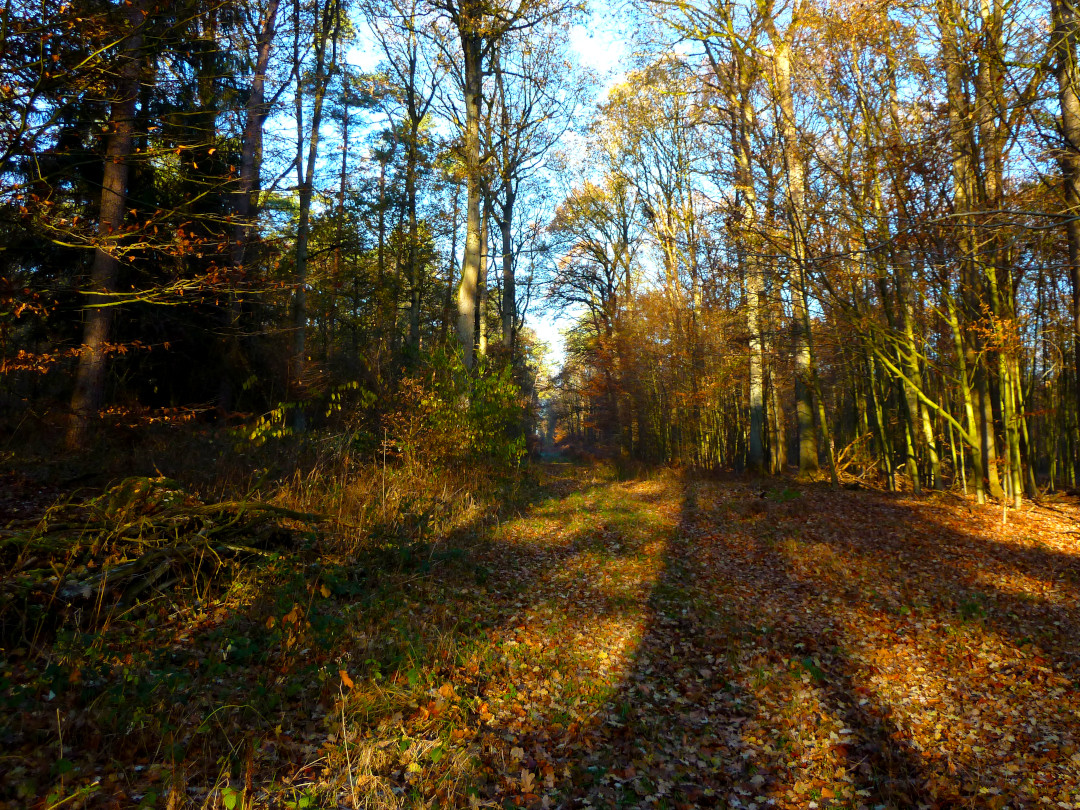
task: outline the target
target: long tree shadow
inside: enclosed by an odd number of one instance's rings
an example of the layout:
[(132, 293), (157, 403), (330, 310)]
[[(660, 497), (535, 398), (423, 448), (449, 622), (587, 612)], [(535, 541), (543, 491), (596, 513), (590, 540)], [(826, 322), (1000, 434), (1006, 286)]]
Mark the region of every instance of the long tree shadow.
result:
[[(784, 689), (784, 695), (817, 703), (827, 739), (817, 747), (821, 763), (792, 775), (820, 799), (847, 781), (856, 787), (855, 795), (890, 806), (953, 804), (1002, 806), (1008, 801), (1032, 802), (1051, 791), (1071, 796), (1076, 787), (1075, 726), (1075, 612), (1068, 572), (1076, 572), (1077, 558), (1026, 537), (997, 538), (985, 520), (977, 533), (956, 529), (956, 512), (867, 493), (839, 493), (812, 486), (786, 503), (729, 491), (702, 526), (716, 551), (708, 565), (720, 569), (734, 555), (742, 558), (736, 577), (753, 592), (730, 595), (772, 623), (765, 647), (800, 674), (807, 689)], [(993, 582), (1014, 576), (1022, 578), (1018, 593), (1004, 590)], [(840, 785), (829, 774), (839, 753), (847, 762)]]
[[(552, 466), (544, 487), (503, 515), (499, 527), (472, 525), (434, 543), (385, 548), (346, 566), (320, 566), (277, 582), (264, 574), (261, 597), (185, 639), (164, 639), (156, 657), (124, 664), (122, 639), (113, 639), (116, 660), (102, 673), (56, 671), (67, 745), (97, 751), (120, 769), (138, 761), (145, 769), (100, 797), (135, 799), (153, 783), (170, 790), (187, 775), (187, 802), (197, 806), (241, 789), (258, 805), (398, 807), (461, 806), (835, 807), (988, 806), (1032, 802), (1043, 795), (1072, 802), (1076, 767), (1076, 559), (1058, 538), (1031, 539), (1034, 524), (997, 536), (985, 520), (960, 530), (949, 507), (814, 487), (759, 492), (743, 480), (679, 480), (672, 474), (622, 483), (581, 468)], [(14, 752), (52, 743), (47, 729), (9, 726), (4, 740)], [(135, 706), (158, 706), (156, 722), (127, 713), (110, 726), (106, 710), (125, 696)]]
[[(1027, 802), (1050, 795), (1067, 802), (1078, 798), (1077, 716), (1080, 661), (1076, 647), (1080, 549), (1067, 533), (1072, 527), (1029, 513), (1002, 527), (997, 510), (970, 510), (858, 493), (843, 498), (843, 511), (818, 510), (817, 505), (837, 502), (836, 497), (815, 489), (807, 493), (807, 510), (779, 522), (779, 532), (797, 537), (781, 545), (792, 577), (837, 596), (836, 580), (846, 580), (845, 597), (833, 611), (849, 636), (859, 640), (864, 682), (886, 697), (896, 711), (899, 730), (933, 765), (930, 775), (945, 796), (973, 801), (972, 792), (995, 805), (1004, 799)], [(1006, 784), (994, 784), (994, 773), (1007, 775)], [(834, 577), (817, 573), (832, 566)]]
[[(677, 520), (679, 490), (667, 479), (653, 482), (611, 482), (542, 503), (496, 533), (477, 562), (491, 572), (470, 605), (470, 610), (492, 609), (499, 617), (472, 646), (455, 637), (455, 662), (428, 670), (434, 682), (465, 692), (451, 707), (436, 703), (420, 707), (421, 720), (400, 743), (406, 751), (372, 775), (405, 797), (405, 803), (422, 804), (432, 780), (410, 779), (407, 767), (418, 761), (427, 771), (424, 744), (441, 751), (448, 724), (442, 712), (450, 710), (449, 739), (466, 743), (456, 764), (441, 775), (442, 783), (454, 782), (454, 790), (434, 791), (434, 798), (454, 804), (469, 796), (475, 801), (524, 804), (570, 796), (583, 777), (581, 755), (593, 742), (592, 729), (608, 715), (608, 705), (633, 664), (639, 642), (649, 625), (648, 597), (660, 573), (665, 548)], [(393, 719), (409, 719), (384, 707), (376, 716), (364, 716), (368, 738), (394, 736)]]
[[(388, 541), (345, 564), (314, 563), (302, 570), (283, 559), (243, 573), (235, 588), (238, 598), (194, 618), (182, 635), (165, 635), (151, 649), (127, 645), (157, 621), (155, 612), (131, 622), (119, 621), (99, 636), (63, 636), (55, 659), (37, 680), (20, 683), (10, 670), (0, 684), (8, 711), (0, 726), (6, 756), (0, 759), (0, 800), (19, 802), (51, 792), (50, 802), (63, 798), (57, 773), (38, 771), (54, 760), (38, 753), (56, 745), (58, 723), (68, 753), (64, 772), (68, 793), (85, 788), (87, 805), (155, 801), (168, 791), (171, 805), (212, 803), (241, 790), (268, 802), (310, 800), (345, 789), (345, 774), (328, 780), (320, 775), (344, 749), (342, 741), (380, 737), (375, 731), (401, 725), (426, 712), (428, 692), (448, 682), (458, 683), (451, 712), (438, 711), (430, 724), (446, 737), (448, 719), (482, 715), (461, 701), (485, 693), (485, 683), (505, 672), (507, 663), (493, 653), (515, 620), (542, 598), (529, 584), (557, 573), (568, 560), (604, 549), (603, 527), (595, 526), (581, 511), (610, 481), (578, 465), (547, 466), (547, 481), (526, 501), (508, 505), (501, 518), (540, 513), (549, 524), (572, 528), (555, 544), (521, 542), (508, 561), (486, 524), (466, 525), (438, 541), (402, 544)], [(412, 771), (368, 764), (368, 776), (379, 777), (396, 800), (414, 790)], [(586, 599), (595, 615), (617, 615), (628, 601), (599, 588)], [(346, 706), (352, 731), (342, 731), (341, 697), (356, 686)], [(616, 503), (608, 511), (608, 521), (627, 519)], [(53, 718), (35, 708), (55, 700)], [(473, 670), (468, 684), (459, 679), (461, 667)]]
[(1078, 561), (1056, 535), (1039, 542), (1023, 535), (1034, 528), (1018, 524), (1013, 535), (998, 538), (986, 520), (973, 532), (958, 531), (954, 519), (963, 512), (866, 493), (837, 492), (815, 487), (757, 492), (746, 481), (707, 482), (687, 481), (680, 524), (665, 553), (663, 571), (648, 600), (652, 619), (628, 676), (607, 705), (609, 715), (589, 729), (590, 753), (577, 759), (572, 796), (596, 806), (754, 806), (1002, 806), (1050, 797), (1066, 802), (1076, 794), (1076, 637), (1075, 588)]
[[(594, 753), (582, 760), (575, 778), (577, 797), (600, 807), (648, 803), (658, 806), (749, 806), (758, 803), (801, 805), (844, 798), (902, 807), (924, 799), (921, 762), (894, 738), (884, 712), (853, 683), (854, 663), (846, 659), (829, 616), (808, 601), (806, 592), (786, 576), (782, 560), (758, 542), (735, 543), (729, 519), (701, 507), (698, 482), (687, 482), (679, 528), (667, 546), (663, 572), (648, 601), (653, 621), (639, 648), (631, 673), (608, 705), (612, 714), (590, 730)], [(826, 759), (833, 766), (828, 784), (817, 776), (826, 769)], [(837, 768), (844, 769), (846, 778), (830, 788)]]
[[(423, 659), (434, 682), (463, 684), (467, 699), (365, 715), (367, 735), (395, 741), (404, 752), (369, 773), (404, 805), (470, 800), (507, 806), (807, 807), (1001, 806), (1071, 789), (1075, 782), (1071, 726), (1075, 697), (1061, 678), (1065, 649), (1074, 625), (1067, 606), (982, 587), (978, 592), (947, 563), (979, 551), (1028, 577), (1057, 571), (1058, 590), (1069, 589), (1070, 555), (1027, 545), (1021, 550), (982, 534), (961, 535), (920, 504), (899, 507), (895, 499), (817, 489), (758, 493), (746, 483), (667, 480), (606, 485), (546, 502), (494, 540), (481, 559), (493, 572), (479, 597), (499, 606), (498, 618), (468, 653), (455, 638), (456, 661), (442, 668)], [(463, 741), (455, 766), (442, 770), (425, 751), (442, 752), (446, 739)], [(977, 594), (999, 606), (967, 615), (965, 607)], [(1023, 634), (1041, 629), (1049, 641), (1039, 649)], [(937, 540), (926, 548), (904, 540), (920, 532)], [(444, 788), (432, 787), (431, 772), (441, 773)], [(1009, 687), (1007, 700), (993, 694)]]

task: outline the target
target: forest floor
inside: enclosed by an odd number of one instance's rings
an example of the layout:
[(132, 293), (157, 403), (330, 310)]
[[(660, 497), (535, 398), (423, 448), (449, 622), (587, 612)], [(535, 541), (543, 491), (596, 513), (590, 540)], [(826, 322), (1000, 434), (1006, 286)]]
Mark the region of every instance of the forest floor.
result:
[(736, 477), (700, 480), (667, 471), (623, 482), (602, 467), (548, 462), (539, 468), (536, 489), (494, 528), (459, 531), (401, 555), (262, 572), (259, 586), (158, 626), (117, 626), (91, 641), (59, 643), (47, 666), (7, 654), (0, 696), (20, 712), (20, 729), (6, 731), (0, 768), (7, 807), (107, 806), (330, 807), (537, 807), (758, 808), (1080, 807), (1080, 509), (1071, 499), (1004, 512), (945, 494), (923, 498)]

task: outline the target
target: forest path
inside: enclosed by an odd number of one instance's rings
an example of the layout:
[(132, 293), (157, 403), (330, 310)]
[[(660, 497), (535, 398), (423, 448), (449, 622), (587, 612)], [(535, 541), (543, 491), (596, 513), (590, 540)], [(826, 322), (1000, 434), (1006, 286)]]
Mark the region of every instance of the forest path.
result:
[(496, 531), (476, 560), (477, 580), (454, 589), (433, 580), (412, 598), (436, 625), (440, 609), (471, 617), (475, 632), (439, 635), (443, 665), (410, 669), (431, 681), (426, 698), (368, 715), (360, 738), (368, 754), (362, 792), (411, 806), (455, 796), (483, 806), (802, 807), (1027, 806), (1048, 799), (1062, 808), (1080, 802), (1080, 669), (1077, 654), (1080, 558), (1068, 511), (1031, 508), (1002, 527), (999, 509), (971, 509), (957, 497), (915, 501), (873, 492), (833, 491), (824, 486), (688, 480), (668, 472), (643, 480), (616, 482), (597, 469), (550, 463), (544, 469), (546, 497)]
[(533, 481), (495, 525), (484, 509), (450, 535), (422, 541), (370, 535), (353, 557), (310, 561), (288, 555), (240, 569), (221, 599), (175, 619), (162, 612), (116, 621), (100, 634), (59, 638), (45, 671), (21, 657), (0, 668), (0, 697), (20, 714), (0, 730), (0, 810), (25, 807), (36, 792), (71, 807), (280, 808), (588, 807), (708, 808), (1080, 807), (1080, 548), (1076, 505), (1068, 500), (1008, 513), (939, 494), (925, 499), (737, 477), (704, 480), (668, 471), (620, 482), (607, 466), (550, 462), (532, 468)]

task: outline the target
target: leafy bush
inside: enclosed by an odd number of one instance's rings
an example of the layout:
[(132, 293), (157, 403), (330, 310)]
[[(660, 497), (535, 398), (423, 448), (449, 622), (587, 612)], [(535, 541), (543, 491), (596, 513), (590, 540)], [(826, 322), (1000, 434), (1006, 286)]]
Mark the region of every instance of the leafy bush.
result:
[(510, 466), (517, 463), (526, 451), (525, 440), (521, 427), (525, 404), (509, 365), (501, 366), (488, 365), (482, 359), (475, 373), (469, 373), (462, 364), (460, 355), (439, 352), (414, 374), (401, 381), (393, 407), (384, 419), (386, 438), (406, 462), (423, 459), (424, 463), (456, 464), (483, 461)]

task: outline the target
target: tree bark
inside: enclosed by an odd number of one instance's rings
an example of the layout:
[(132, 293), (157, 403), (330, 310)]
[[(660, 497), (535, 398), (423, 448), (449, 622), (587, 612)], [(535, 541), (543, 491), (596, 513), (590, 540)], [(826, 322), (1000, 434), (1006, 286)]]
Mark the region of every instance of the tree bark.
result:
[(819, 469), (818, 441), (814, 423), (813, 373), (809, 326), (808, 299), (806, 287), (805, 198), (804, 184), (805, 170), (798, 146), (798, 137), (791, 80), (790, 43), (770, 28), (773, 48), (773, 63), (788, 190), (788, 210), (791, 227), (793, 260), (795, 267), (795, 283), (792, 290), (793, 310), (793, 327), (795, 336), (796, 396), (800, 475), (815, 475)]
[(119, 266), (115, 245), (122, 233), (126, 207), (128, 179), (134, 136), (134, 125), (141, 73), (144, 68), (141, 52), (144, 44), (143, 28), (146, 16), (143, 4), (137, 0), (127, 5), (125, 21), (131, 33), (121, 46), (119, 78), (110, 112), (109, 130), (104, 165), (98, 229), (99, 244), (96, 248), (84, 316), (84, 327), (66, 441), (69, 448), (78, 449), (85, 446), (92, 421), (103, 403), (109, 341), (114, 312), (109, 293), (114, 293)]
[(487, 353), (487, 319), (488, 285), (487, 281), (488, 265), (488, 240), (490, 217), (489, 212), (485, 205), (481, 222), (480, 235), (480, 259), (477, 280), (475, 321), (476, 337), (476, 349), (478, 357), (485, 357)]
[(440, 327), (439, 344), (445, 345), (452, 314), (452, 310), (456, 256), (458, 228), (458, 220), (460, 205), (460, 184), (455, 180), (450, 180), (453, 184), (453, 202), (451, 216), (451, 248), (449, 253), (450, 259), (447, 266), (447, 278), (444, 303), (443, 304), (443, 315)]
[(256, 61), (250, 93), (246, 105), (239, 174), (237, 189), (233, 197), (234, 223), (230, 259), (234, 272), (242, 274), (245, 257), (245, 253), (250, 237), (254, 216), (257, 212), (258, 200), (252, 196), (258, 193), (262, 146), (262, 133), (269, 110), (265, 98), (265, 83), (276, 27), (277, 16), (280, 0), (269, 0), (262, 19), (256, 45)]
[(419, 235), (417, 208), (417, 175), (419, 159), (418, 143), (420, 120), (410, 116), (410, 132), (406, 155), (406, 200), (409, 232), (408, 255), (410, 286), (410, 308), (409, 345), (414, 351), (418, 351), (420, 346), (420, 315), (422, 284), (420, 254), (417, 243)]
[(739, 249), (739, 257), (746, 288), (746, 313), (749, 338), (749, 415), (748, 468), (754, 475), (764, 472), (765, 460), (763, 437), (765, 426), (764, 367), (764, 342), (762, 333), (763, 289), (762, 267), (755, 250), (757, 242), (753, 239), (756, 223), (756, 194), (752, 169), (749, 139), (755, 120), (748, 61), (740, 50), (735, 51), (733, 91), (729, 94), (729, 103), (733, 114), (732, 145), (735, 162), (735, 179), (739, 202), (741, 240)]
[[(325, 0), (319, 18), (314, 21), (314, 39), (315, 67), (312, 92), (313, 98), (312, 118), (306, 146), (306, 162), (303, 132), (303, 95), (298, 33), (295, 42), (294, 56), (297, 86), (296, 97), (298, 208), (298, 223), (295, 250), (295, 263), (293, 311), (293, 351), (291, 382), (297, 393), (301, 393), (306, 365), (308, 246), (310, 234), (310, 219), (314, 174), (318, 151), (322, 113), (330, 76), (337, 57), (337, 41), (341, 23), (340, 7), (335, 0)], [(304, 409), (298, 405), (293, 412), (293, 426), (296, 431), (303, 431), (306, 426)], [(300, 1), (295, 0), (294, 7), (298, 32), (300, 26)]]
[[(1052, 0), (1053, 27), (1053, 42), (1060, 114), (1060, 126), (1063, 143), (1058, 155), (1062, 178), (1064, 203), (1062, 211), (1068, 246), (1069, 276), (1071, 288), (1071, 310), (1074, 375), (1074, 409), (1080, 414), (1080, 68), (1077, 63), (1077, 44), (1080, 39), (1080, 14), (1074, 0)], [(1073, 458), (1076, 474), (1080, 477), (1080, 458)]]
[(232, 196), (234, 223), (229, 255), (233, 287), (229, 292), (229, 310), (227, 314), (225, 362), (218, 398), (219, 412), (226, 413), (233, 408), (235, 378), (243, 364), (239, 334), (243, 306), (240, 290), (245, 282), (247, 253), (258, 212), (258, 199), (263, 130), (269, 110), (265, 97), (266, 76), (274, 38), (280, 0), (269, 0), (260, 20), (256, 43), (256, 59), (249, 96), (246, 102), (239, 171), (236, 189)]
[(482, 85), (482, 36), (471, 28), (474, 21), (462, 16), (459, 21), (459, 30), (464, 56), (464, 98), (466, 121), (464, 145), (466, 170), (467, 210), (466, 238), (462, 267), (462, 276), (458, 289), (458, 335), (462, 348), (465, 367), (470, 370), (474, 365), (475, 327), (477, 287), (481, 258), (481, 196), (479, 119)]
[(512, 219), (515, 194), (510, 183), (506, 182), (504, 186), (503, 209), (500, 223), (503, 290), (502, 309), (502, 340), (504, 347), (512, 351), (514, 347), (516, 327), (516, 282), (514, 270), (514, 259), (512, 241)]

